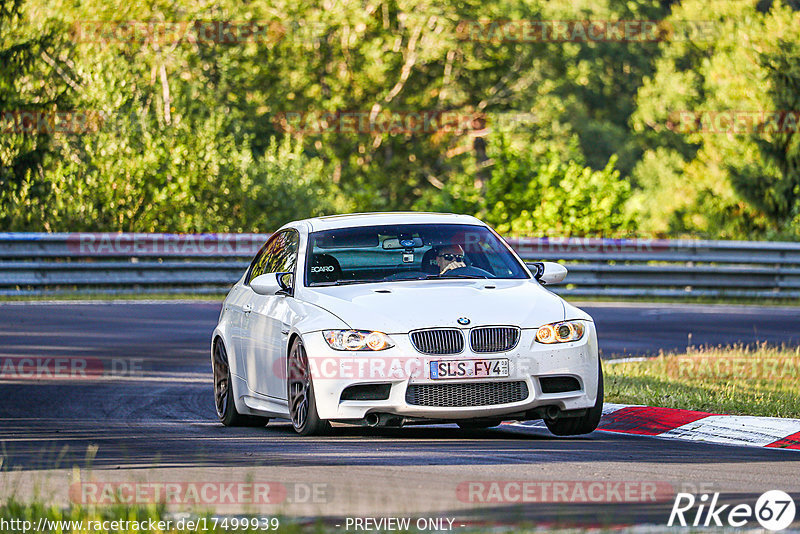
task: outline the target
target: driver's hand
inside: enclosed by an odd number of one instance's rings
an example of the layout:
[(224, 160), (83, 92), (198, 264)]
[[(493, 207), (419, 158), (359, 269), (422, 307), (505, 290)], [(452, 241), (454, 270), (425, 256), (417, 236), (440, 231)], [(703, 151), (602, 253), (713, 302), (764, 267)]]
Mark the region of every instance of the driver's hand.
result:
[(449, 264), (442, 270), (440, 274), (443, 274), (448, 271), (451, 270), (459, 268), (466, 267), (466, 264), (463, 262), (456, 262), (454, 261)]

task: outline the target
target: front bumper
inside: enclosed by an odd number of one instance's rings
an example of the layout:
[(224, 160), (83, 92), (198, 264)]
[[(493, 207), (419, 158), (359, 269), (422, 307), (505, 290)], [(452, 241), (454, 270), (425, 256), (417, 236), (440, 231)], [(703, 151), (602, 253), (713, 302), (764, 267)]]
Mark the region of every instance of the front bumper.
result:
[[(324, 340), (321, 332), (312, 332), (303, 336), (312, 376), (317, 407), (320, 418), (328, 420), (358, 420), (371, 413), (391, 414), (412, 418), (451, 420), (497, 417), (524, 412), (547, 406), (556, 406), (561, 410), (578, 410), (592, 407), (596, 403), (599, 363), (595, 325), (587, 320), (585, 336), (577, 342), (549, 345), (535, 342), (536, 329), (522, 330), (519, 342), (510, 352), (487, 354), (474, 354), (466, 347), (462, 354), (447, 356), (429, 356), (420, 354), (412, 345), (407, 334), (391, 334), (396, 346), (381, 352), (345, 352), (332, 350)], [(524, 381), (527, 387), (528, 396), (516, 402), (478, 406), (465, 405), (441, 407), (410, 404), (406, 398), (407, 388), (413, 384), (442, 384), (507, 382)], [(507, 358), (509, 362), (509, 376), (501, 378), (442, 380), (430, 380), (429, 361), (472, 359), (492, 359)], [(349, 386), (360, 384), (387, 384), (391, 384), (389, 398), (385, 400), (341, 400), (342, 392)], [(568, 376), (577, 379), (580, 389), (559, 393), (543, 393), (540, 378), (555, 376)]]

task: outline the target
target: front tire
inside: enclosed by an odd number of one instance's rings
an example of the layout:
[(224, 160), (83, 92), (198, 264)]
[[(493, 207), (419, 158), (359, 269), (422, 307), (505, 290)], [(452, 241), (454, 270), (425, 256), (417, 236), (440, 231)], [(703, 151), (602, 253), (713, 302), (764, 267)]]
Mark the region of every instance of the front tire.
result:
[(568, 436), (588, 434), (594, 431), (598, 426), (602, 416), (604, 394), (603, 375), (601, 362), (598, 360), (598, 384), (597, 399), (595, 405), (589, 410), (585, 416), (552, 420), (545, 419), (545, 423), (550, 432), (557, 436)]
[(226, 426), (258, 427), (264, 426), (269, 422), (268, 418), (256, 416), (239, 414), (235, 406), (230, 369), (227, 352), (221, 339), (215, 341), (212, 364), (216, 413), (221, 423)]
[(309, 369), (308, 358), (302, 342), (298, 337), (293, 343), (289, 353), (287, 379), (287, 387), (289, 410), (292, 424), (296, 432), (302, 436), (323, 435), (330, 431), (330, 422), (320, 419), (317, 411), (312, 378)]

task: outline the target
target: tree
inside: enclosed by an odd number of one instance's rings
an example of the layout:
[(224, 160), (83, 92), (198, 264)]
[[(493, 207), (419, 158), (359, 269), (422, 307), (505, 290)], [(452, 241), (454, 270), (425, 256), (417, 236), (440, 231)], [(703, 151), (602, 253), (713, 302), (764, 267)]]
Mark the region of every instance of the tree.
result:
[[(632, 119), (633, 126), (649, 147), (632, 175), (641, 190), (634, 196), (636, 205), (650, 205), (652, 216), (645, 224), (653, 232), (664, 235), (698, 235), (713, 238), (797, 237), (791, 221), (798, 209), (794, 190), (797, 178), (791, 163), (796, 156), (796, 135), (774, 135), (761, 127), (761, 123), (775, 112), (796, 111), (798, 102), (792, 92), (795, 85), (799, 13), (778, 1), (764, 7), (745, 0), (709, 3), (696, 0), (684, 0), (667, 21), (675, 26), (686, 20), (710, 21), (712, 32), (694, 39), (673, 40), (665, 43), (654, 76), (646, 78), (637, 98), (638, 108)], [(738, 130), (721, 119), (739, 114), (750, 125)]]
[[(765, 165), (750, 165), (743, 169), (732, 167), (731, 172), (732, 186), (757, 209), (764, 213), (774, 225), (800, 237), (800, 221), (797, 217), (800, 212), (800, 42), (784, 40), (778, 43), (777, 50), (762, 54), (759, 60), (771, 82), (768, 92), (775, 115), (758, 125), (765, 133), (752, 135), (752, 140), (758, 147)], [(774, 166), (778, 172), (772, 173), (764, 172), (763, 166)]]
[(636, 228), (635, 217), (624, 207), (630, 195), (630, 187), (615, 168), (616, 157), (612, 157), (603, 169), (595, 170), (584, 165), (576, 145), (573, 150), (573, 158), (564, 162), (563, 155), (554, 151), (541, 155), (514, 145), (507, 134), (496, 134), (489, 138), (490, 173), (485, 195), (477, 195), (468, 183), (447, 189), (448, 196), (442, 197), (438, 206), (449, 211), (472, 213), (491, 224), (501, 233), (531, 236), (582, 236), (615, 237), (629, 236)]
[[(281, 135), (259, 143), (255, 142), (253, 118), (247, 119), (248, 109), (237, 105), (234, 90), (243, 91), (245, 71), (236, 60), (256, 53), (252, 43), (225, 43), (187, 39), (108, 39), (113, 23), (106, 28), (62, 44), (59, 54), (68, 57), (81, 84), (74, 105), (103, 114), (98, 127), (81, 135), (65, 135), (52, 138), (52, 158), (43, 164), (40, 175), (30, 181), (41, 189), (26, 188), (3, 201), (2, 207), (14, 229), (199, 232), (204, 231), (269, 231), (292, 218), (315, 215), (341, 209), (320, 162), (307, 157), (301, 145)], [(67, 25), (71, 21), (131, 19), (135, 20), (199, 20), (214, 15), (201, 6), (177, 5), (127, 5), (125, 14), (115, 11), (119, 6), (91, 2), (55, 4), (45, 15), (42, 31)], [(219, 8), (221, 20), (240, 20), (223, 5)]]
[(73, 94), (74, 76), (69, 65), (55, 51), (61, 42), (57, 28), (38, 31), (22, 23), (24, 17), (23, 0), (0, 0), (0, 228), (21, 228), (30, 223), (30, 215), (24, 205), (48, 195), (47, 181), (43, 179), (48, 158), (53, 149), (51, 133), (41, 127), (39, 117), (46, 117), (57, 109), (70, 109)]

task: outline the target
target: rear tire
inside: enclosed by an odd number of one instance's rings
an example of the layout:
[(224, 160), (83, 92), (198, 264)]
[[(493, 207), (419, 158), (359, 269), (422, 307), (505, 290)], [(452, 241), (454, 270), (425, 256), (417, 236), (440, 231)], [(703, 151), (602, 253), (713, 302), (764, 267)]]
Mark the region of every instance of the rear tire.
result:
[(331, 427), (328, 421), (320, 419), (317, 411), (312, 379), (306, 353), (302, 341), (298, 338), (293, 343), (289, 353), (287, 379), (287, 395), (292, 425), (296, 432), (302, 436), (324, 435), (330, 431)]
[(233, 394), (232, 382), (227, 353), (221, 338), (214, 343), (212, 364), (216, 413), (221, 423), (226, 426), (255, 427), (265, 426), (269, 422), (269, 418), (240, 414), (236, 409)]
[(582, 417), (568, 418), (552, 420), (545, 419), (545, 423), (550, 432), (557, 436), (568, 436), (588, 434), (594, 431), (598, 426), (602, 416), (604, 393), (603, 375), (601, 362), (598, 359), (598, 385), (597, 400), (594, 406), (588, 410), (587, 414)]

